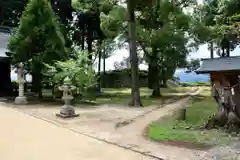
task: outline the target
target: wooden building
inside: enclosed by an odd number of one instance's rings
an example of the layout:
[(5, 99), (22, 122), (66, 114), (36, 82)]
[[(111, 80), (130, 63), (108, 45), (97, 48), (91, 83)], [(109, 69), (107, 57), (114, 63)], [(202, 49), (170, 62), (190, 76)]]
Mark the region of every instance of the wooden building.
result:
[(238, 77), (240, 74), (240, 56), (236, 56), (232, 57), (224, 57), (209, 59), (201, 59), (202, 63), (199, 69), (199, 70), (196, 71), (197, 74), (210, 74), (210, 80), (212, 84), (216, 83), (217, 82), (221, 82), (221, 84), (225, 87), (229, 87), (234, 85), (238, 83), (239, 81)]
[(7, 48), (9, 37), (10, 39), (11, 33), (11, 28), (7, 27), (2, 27), (1, 25), (0, 30), (0, 78), (0, 96), (7, 96), (12, 93), (13, 88), (12, 90), (11, 75), (11, 69), (10, 58), (6, 55), (9, 53)]
[(230, 126), (235, 126), (240, 127), (240, 56), (236, 56), (232, 57), (225, 57), (209, 59), (202, 59), (202, 63), (200, 67), (196, 72), (198, 74), (210, 74), (210, 79), (212, 86), (212, 95), (218, 104), (219, 106), (218, 112), (213, 119), (217, 124), (220, 124)]

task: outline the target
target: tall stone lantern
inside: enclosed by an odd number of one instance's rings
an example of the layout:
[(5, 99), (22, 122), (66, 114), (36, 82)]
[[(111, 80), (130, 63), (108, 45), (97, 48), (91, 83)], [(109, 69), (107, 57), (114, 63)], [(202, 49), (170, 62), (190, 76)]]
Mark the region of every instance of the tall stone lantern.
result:
[(77, 117), (80, 115), (75, 113), (75, 110), (71, 104), (72, 98), (73, 100), (72, 91), (76, 89), (76, 87), (72, 85), (71, 80), (67, 76), (64, 80), (63, 85), (58, 88), (61, 91), (63, 91), (62, 101), (63, 100), (65, 104), (61, 107), (60, 113), (59, 113), (55, 115), (62, 118), (66, 118)]
[(15, 98), (15, 104), (22, 105), (29, 103), (27, 102), (27, 98), (24, 95), (24, 85), (25, 81), (24, 76), (24, 64), (21, 62), (18, 67), (17, 71), (17, 75), (18, 91), (18, 97)]

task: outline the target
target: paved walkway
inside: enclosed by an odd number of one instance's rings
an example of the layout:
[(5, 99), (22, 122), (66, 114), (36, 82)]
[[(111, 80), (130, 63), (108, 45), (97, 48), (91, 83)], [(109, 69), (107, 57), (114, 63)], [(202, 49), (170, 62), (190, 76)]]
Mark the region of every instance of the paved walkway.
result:
[(3, 160), (68, 160), (138, 160), (150, 160), (151, 158), (142, 155), (122, 148), (99, 141), (84, 136), (70, 131), (70, 130), (62, 128), (46, 122), (27, 115), (13, 109), (0, 106), (0, 119), (1, 133), (0, 142), (0, 159)]

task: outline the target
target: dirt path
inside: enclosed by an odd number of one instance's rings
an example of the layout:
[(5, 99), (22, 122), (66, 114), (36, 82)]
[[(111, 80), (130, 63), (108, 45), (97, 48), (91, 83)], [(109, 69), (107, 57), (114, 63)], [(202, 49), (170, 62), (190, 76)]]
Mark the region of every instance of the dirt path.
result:
[[(151, 156), (155, 157), (159, 159), (170, 160), (199, 160), (201, 159), (200, 155), (205, 153), (204, 151), (200, 151), (182, 148), (164, 145), (147, 140), (143, 135), (146, 127), (154, 121), (158, 120), (158, 119), (167, 115), (173, 114), (173, 112), (181, 107), (185, 107), (190, 98), (191, 97), (187, 97), (176, 102), (165, 106), (163, 108), (153, 109), (146, 114), (144, 114), (129, 124), (123, 126), (115, 129), (114, 131), (108, 132), (88, 132), (87, 129), (83, 130), (78, 126), (71, 125), (72, 129), (93, 137), (98, 139), (113, 143), (119, 146)], [(196, 95), (200, 93), (202, 89), (200, 89), (192, 93), (187, 93), (190, 95)]]
[[(189, 99), (189, 97), (180, 100), (174, 103), (167, 105), (162, 108), (158, 106), (147, 108), (124, 108), (119, 106), (113, 107), (108, 106), (92, 109), (85, 109), (77, 108), (75, 112), (80, 113), (80, 117), (76, 119), (67, 120), (57, 119), (54, 113), (59, 112), (59, 107), (51, 107), (47, 106), (45, 107), (39, 106), (29, 107), (31, 106), (18, 107), (18, 109), (27, 113), (34, 116), (42, 118), (47, 121), (54, 122), (60, 125), (78, 133), (103, 141), (134, 151), (153, 157), (157, 159), (172, 160), (200, 160), (199, 154), (205, 154), (205, 152), (181, 148), (176, 147), (157, 144), (144, 138), (143, 135), (144, 130), (148, 125), (154, 121), (158, 120), (160, 118), (173, 113), (173, 112), (181, 107), (185, 106)], [(130, 120), (129, 124), (123, 125), (125, 126), (116, 127), (116, 124), (123, 121), (125, 122)], [(192, 93), (186, 93), (191, 95), (195, 95), (201, 92), (201, 90), (198, 90)]]
[(1, 128), (0, 149), (0, 159), (3, 160), (114, 160), (151, 160), (152, 158), (147, 157), (140, 154), (129, 151), (122, 148), (111, 145), (73, 132), (67, 129), (65, 129), (38, 119), (27, 115), (12, 109), (0, 106), (0, 124)]
[[(174, 147), (161, 144), (150, 141), (143, 137), (144, 130), (148, 125), (162, 117), (173, 114), (175, 110), (176, 110), (180, 107), (182, 107), (186, 106), (188, 101), (189, 101), (189, 97), (188, 97), (169, 105), (150, 113), (145, 116), (126, 126), (120, 128), (115, 131), (120, 135), (124, 135), (124, 138), (115, 139), (111, 139), (111, 141), (115, 141), (115, 143), (123, 143), (134, 144), (133, 150), (141, 151), (149, 154), (150, 155), (163, 158), (165, 160), (196, 160), (200, 159), (199, 155), (206, 153), (203, 151), (199, 151), (182, 148)], [(197, 94), (201, 91), (198, 91), (193, 94)]]
[[(140, 152), (144, 154), (150, 155), (154, 157), (158, 157), (159, 159), (170, 160), (199, 160), (201, 159), (200, 155), (207, 154), (203, 151), (200, 151), (170, 146), (157, 143), (147, 140), (143, 135), (147, 126), (153, 122), (164, 116), (173, 114), (175, 110), (176, 110), (187, 105), (190, 97), (187, 97), (176, 102), (165, 106), (147, 114), (137, 119), (129, 124), (122, 127), (116, 128), (115, 132), (109, 133), (86, 133), (92, 136), (106, 141), (111, 142), (123, 147), (128, 148), (134, 151)], [(198, 90), (190, 95), (195, 95), (199, 94), (202, 90)]]

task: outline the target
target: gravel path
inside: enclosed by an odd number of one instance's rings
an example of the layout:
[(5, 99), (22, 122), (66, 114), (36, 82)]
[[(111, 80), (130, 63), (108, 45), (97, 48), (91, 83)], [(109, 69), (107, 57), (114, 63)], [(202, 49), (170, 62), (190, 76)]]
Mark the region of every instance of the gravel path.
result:
[(240, 142), (235, 142), (237, 143), (234, 143), (230, 145), (226, 146), (222, 146), (213, 148), (203, 155), (201, 157), (203, 158), (200, 160), (240, 160)]

